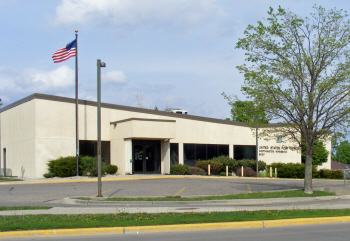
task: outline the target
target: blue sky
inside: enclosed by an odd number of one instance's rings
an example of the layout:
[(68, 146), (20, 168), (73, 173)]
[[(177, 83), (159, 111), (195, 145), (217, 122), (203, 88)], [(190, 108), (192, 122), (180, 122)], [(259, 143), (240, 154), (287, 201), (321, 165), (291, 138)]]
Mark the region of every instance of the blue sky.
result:
[(191, 0), (70, 0), (0, 0), (0, 96), (5, 106), (31, 94), (36, 93), (50, 94), (74, 98), (74, 57), (62, 63), (53, 64), (52, 54), (75, 38), (75, 29), (79, 30), (78, 40), (79, 62), (79, 98), (96, 101), (96, 59), (106, 62), (107, 67), (102, 69), (102, 102), (131, 106), (138, 106), (136, 95), (141, 96), (143, 108), (153, 108), (157, 106), (161, 111), (166, 107), (177, 107), (187, 110), (189, 114), (222, 119), (230, 116), (230, 107), (220, 94), (224, 92), (245, 99), (240, 90), (244, 80), (235, 67), (244, 63), (244, 54), (241, 50), (235, 49), (235, 45), (249, 23), (255, 25), (257, 21), (264, 21), (270, 6), (277, 9), (279, 5), (302, 16), (308, 16), (315, 3), (328, 9), (333, 8), (350, 10), (350, 1), (318, 1), (298, 0), (290, 1), (256, 0), (239, 1)]

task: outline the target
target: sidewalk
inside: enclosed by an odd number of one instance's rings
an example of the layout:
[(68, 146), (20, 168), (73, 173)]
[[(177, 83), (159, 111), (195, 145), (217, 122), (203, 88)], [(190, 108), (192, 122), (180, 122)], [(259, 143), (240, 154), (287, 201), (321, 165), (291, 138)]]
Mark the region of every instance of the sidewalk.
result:
[[(55, 214), (62, 214), (66, 215), (77, 214), (81, 214), (136, 213), (162, 213), (175, 212), (179, 213), (194, 212), (225, 212), (246, 211), (269, 210), (290, 210), (313, 209), (345, 209), (349, 208), (350, 199), (350, 195), (332, 196), (310, 197), (288, 198), (254, 199), (217, 200), (201, 201), (116, 201), (80, 200), (72, 198), (67, 198), (58, 201), (54, 201), (55, 203), (77, 205), (76, 207), (54, 207), (50, 209), (26, 210), (0, 211), (0, 216), (19, 215)], [(344, 200), (344, 203), (329, 204), (333, 200)]]

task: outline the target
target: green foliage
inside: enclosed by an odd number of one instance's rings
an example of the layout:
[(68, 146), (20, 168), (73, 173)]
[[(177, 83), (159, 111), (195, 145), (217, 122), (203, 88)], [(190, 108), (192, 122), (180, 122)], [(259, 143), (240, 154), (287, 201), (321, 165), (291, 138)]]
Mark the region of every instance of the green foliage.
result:
[[(0, 232), (26, 230), (24, 231), (33, 230), (64, 229), (87, 228), (117, 227), (144, 226), (190, 224), (201, 224), (205, 223), (254, 221), (258, 221), (262, 224), (264, 220), (292, 219), (301, 218), (308, 218), (350, 216), (350, 209), (340, 209), (314, 210), (310, 209), (304, 210), (293, 210), (293, 208), (289, 210), (238, 211), (236, 212), (197, 212), (193, 211), (184, 213), (176, 213), (172, 212), (162, 213), (124, 213), (102, 214), (83, 214), (61, 215), (49, 215), (45, 214), (31, 215), (23, 215), (1, 216), (0, 223)], [(312, 196), (304, 194), (306, 196)]]
[(107, 165), (106, 168), (106, 173), (111, 175), (115, 174), (118, 170), (118, 166), (114, 165)]
[[(220, 176), (226, 176), (226, 172), (220, 172)], [(228, 176), (232, 176), (232, 172), (228, 172)]]
[(320, 171), (319, 169), (320, 178), (337, 179), (342, 179), (344, 178), (342, 170), (335, 170), (321, 169)]
[(7, 182), (11, 181), (9, 182), (14, 181), (24, 181), (22, 179), (18, 179), (14, 178), (11, 177), (11, 178), (4, 177), (0, 177), (0, 182)]
[(333, 156), (333, 160), (336, 161), (347, 164), (350, 164), (350, 144), (347, 139), (346, 141), (342, 141), (338, 146), (335, 146), (335, 155)]
[(170, 170), (170, 174), (175, 175), (191, 175), (190, 167), (186, 165), (178, 164), (173, 164), (172, 166), (171, 164)]
[[(243, 167), (243, 176), (246, 177), (256, 177), (256, 172), (250, 167)], [(236, 169), (236, 175), (238, 176), (242, 176), (242, 172), (241, 167), (240, 167)]]
[(204, 175), (206, 174), (204, 170), (202, 168), (196, 167), (190, 167), (191, 176), (192, 175)]
[[(245, 159), (243, 159), (238, 161), (238, 166), (240, 167), (244, 166), (242, 167), (248, 167), (252, 168), (256, 173), (256, 160), (250, 159), (252, 160)], [(259, 171), (264, 171), (266, 168), (266, 163), (262, 161), (258, 161), (258, 167)]]
[(46, 178), (52, 178), (56, 176), (56, 175), (57, 174), (53, 173), (50, 172), (42, 175)]
[(210, 165), (211, 174), (212, 173), (219, 173), (222, 169), (224, 164), (218, 161), (206, 160), (208, 161), (200, 161), (200, 160), (195, 162), (195, 166), (204, 169), (207, 173), (208, 171), (208, 165)]
[(54, 173), (59, 177), (64, 177), (75, 176), (76, 174), (76, 156), (69, 156), (65, 157), (59, 157), (58, 159), (54, 160), (50, 160), (48, 163), (48, 169), (49, 173)]
[[(69, 156), (65, 157), (60, 157), (54, 160), (50, 160), (48, 163), (48, 169), (49, 173), (43, 175), (46, 178), (53, 177), (53, 175), (60, 177), (68, 177), (76, 175), (76, 156)], [(97, 157), (85, 156), (79, 156), (79, 175), (97, 176), (98, 172)], [(107, 171), (107, 165), (103, 162), (101, 162), (101, 174), (104, 175)], [(117, 166), (109, 167), (111, 171), (118, 170)]]
[(265, 111), (261, 110), (258, 109), (256, 105), (252, 101), (248, 101), (232, 100), (232, 96), (228, 96), (223, 93), (222, 94), (226, 100), (227, 99), (232, 108), (231, 111), (231, 115), (232, 121), (235, 121), (247, 123), (261, 123), (259, 124), (267, 123), (269, 122), (266, 115)]
[[(312, 161), (312, 165), (321, 165), (326, 162), (328, 161), (328, 157), (329, 153), (326, 149), (325, 146), (322, 141), (317, 141), (317, 139), (314, 143)], [(305, 163), (306, 156), (305, 153), (305, 145), (306, 144), (302, 143), (302, 162)]]
[[(268, 168), (272, 167), (273, 171), (277, 168), (278, 177), (281, 178), (304, 178), (305, 174), (305, 164), (295, 163), (273, 163), (270, 165), (268, 165)], [(318, 174), (315, 164), (312, 167), (312, 172), (314, 177), (316, 177)]]
[[(261, 130), (261, 136), (270, 137), (278, 133), (289, 137), (299, 144), (301, 138), (306, 144), (306, 167), (304, 187), (306, 193), (312, 193), (312, 150), (314, 141), (335, 132), (347, 130), (349, 125), (350, 107), (348, 98), (350, 91), (349, 71), (350, 65), (349, 45), (350, 41), (350, 21), (346, 12), (333, 8), (329, 10), (315, 5), (313, 13), (308, 17), (301, 17), (280, 7), (275, 11), (271, 7), (264, 21), (259, 21), (255, 26), (249, 25), (244, 32), (244, 37), (237, 42), (236, 48), (241, 49), (245, 52), (247, 64), (243, 64), (237, 67), (240, 73), (244, 74), (245, 82), (242, 89), (247, 99), (252, 100), (258, 109), (264, 109), (270, 119), (280, 119), (287, 125)], [(291, 130), (297, 132), (289, 136)]]
[[(221, 200), (244, 199), (252, 199), (275, 198), (299, 197), (326, 196), (335, 196), (335, 194), (330, 193), (322, 191), (316, 191), (312, 194), (306, 194), (301, 190), (284, 191), (268, 192), (259, 192), (247, 193), (233, 194), (213, 196), (208, 196), (186, 197), (172, 197), (171, 200), (174, 201), (194, 201), (215, 200)], [(169, 201), (169, 197), (138, 197), (134, 198), (128, 197), (111, 197), (104, 200), (107, 201), (165, 201)], [(91, 198), (83, 197), (79, 197), (75, 199), (84, 200), (91, 200)]]
[[(83, 175), (87, 175), (95, 177), (98, 176), (98, 162), (97, 157), (85, 156), (81, 156), (79, 161), (80, 165), (79, 165)], [(101, 161), (101, 175), (103, 175), (105, 174), (107, 170), (107, 164)]]
[(218, 157), (213, 158), (213, 159), (208, 160), (210, 161), (217, 162), (221, 162), (223, 165), (221, 171), (226, 172), (226, 166), (228, 166), (228, 171), (230, 172), (235, 171), (238, 166), (238, 165), (237, 161), (227, 156), (222, 155)]

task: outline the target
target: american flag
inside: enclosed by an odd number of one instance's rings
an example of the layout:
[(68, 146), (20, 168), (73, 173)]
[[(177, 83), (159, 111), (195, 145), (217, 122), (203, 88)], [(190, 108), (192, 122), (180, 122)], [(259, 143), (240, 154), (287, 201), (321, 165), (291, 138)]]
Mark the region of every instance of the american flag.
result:
[(65, 46), (55, 52), (52, 57), (54, 62), (54, 63), (58, 63), (66, 60), (72, 57), (76, 56), (76, 40), (73, 40)]

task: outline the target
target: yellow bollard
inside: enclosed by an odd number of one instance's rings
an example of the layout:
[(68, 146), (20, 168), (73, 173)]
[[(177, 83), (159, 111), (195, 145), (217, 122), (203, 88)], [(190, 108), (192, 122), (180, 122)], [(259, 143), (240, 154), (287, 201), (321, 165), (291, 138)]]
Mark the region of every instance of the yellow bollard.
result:
[(210, 176), (210, 163), (208, 166), (208, 176)]
[(275, 168), (275, 178), (277, 178), (277, 168)]
[(226, 177), (228, 177), (228, 166), (226, 166)]
[(243, 165), (241, 168), (241, 177), (245, 176), (244, 175), (243, 170)]

